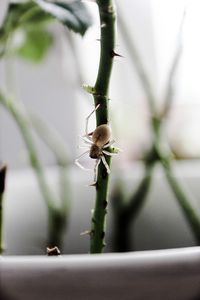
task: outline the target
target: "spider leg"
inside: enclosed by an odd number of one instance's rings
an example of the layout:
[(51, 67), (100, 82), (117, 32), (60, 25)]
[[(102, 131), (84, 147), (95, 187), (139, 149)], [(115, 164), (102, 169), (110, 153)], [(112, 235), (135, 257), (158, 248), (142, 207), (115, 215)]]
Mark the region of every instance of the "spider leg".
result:
[(80, 136), (81, 139), (87, 144), (91, 145), (94, 143), (90, 140), (91, 139), (87, 137), (89, 136)]
[(98, 182), (97, 181), (97, 177), (98, 167), (101, 161), (101, 159), (97, 159), (96, 162), (94, 170), (94, 183)]
[(88, 149), (87, 151), (82, 154), (75, 160), (75, 164), (80, 168), (84, 170), (88, 170), (86, 171), (91, 170), (86, 168), (79, 162), (79, 161), (81, 157), (82, 157), (90, 152)]
[(99, 108), (100, 104), (98, 104), (95, 108), (88, 116), (86, 119), (86, 127), (85, 128), (86, 136), (89, 136), (90, 134), (88, 130), (88, 128), (89, 120), (93, 113)]
[(86, 149), (87, 148), (88, 150), (88, 145), (84, 145), (82, 146), (78, 146), (78, 149)]
[(106, 169), (108, 174), (110, 174), (110, 170), (109, 165), (108, 165), (104, 156), (101, 156), (102, 163), (103, 163)]
[(115, 153), (104, 150), (102, 150), (103, 153), (109, 156), (114, 156), (118, 154), (119, 153)]
[(114, 144), (115, 142), (115, 140), (111, 140), (111, 141), (104, 145), (103, 148), (104, 149)]

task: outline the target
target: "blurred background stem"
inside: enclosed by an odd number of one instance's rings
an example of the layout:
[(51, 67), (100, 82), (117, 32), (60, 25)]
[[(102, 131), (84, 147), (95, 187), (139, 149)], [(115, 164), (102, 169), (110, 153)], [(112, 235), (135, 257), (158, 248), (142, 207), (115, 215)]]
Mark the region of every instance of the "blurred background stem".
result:
[(111, 197), (112, 202), (113, 212), (113, 223), (112, 250), (115, 252), (125, 252), (130, 251), (134, 249), (134, 243), (132, 235), (132, 227), (134, 226), (134, 222), (139, 213), (143, 206), (149, 191), (152, 179), (152, 176), (155, 163), (153, 160), (151, 163), (145, 164), (145, 168), (143, 177), (135, 190), (129, 199), (126, 199), (122, 192), (122, 188), (118, 184), (115, 188), (112, 194), (112, 199)]
[[(48, 241), (48, 246), (55, 246), (62, 247), (62, 241), (61, 236), (64, 231), (66, 223), (66, 214), (67, 210), (63, 210), (63, 206), (60, 208), (56, 206), (52, 192), (49, 187), (47, 182), (45, 176), (33, 139), (30, 124), (30, 122), (24, 107), (21, 102), (14, 101), (8, 98), (2, 93), (0, 93), (0, 101), (1, 103), (13, 117), (19, 129), (27, 148), (30, 163), (36, 175), (41, 192), (44, 199), (47, 207), (49, 224)], [(53, 230), (53, 226), (55, 227)]]
[[(134, 42), (133, 36), (130, 33), (122, 16), (119, 16), (119, 31), (120, 31), (131, 58), (132, 64), (137, 73), (144, 91), (145, 92), (151, 118), (150, 119), (150, 124), (152, 135), (152, 146), (148, 153), (144, 157), (145, 173), (138, 186), (129, 199), (125, 201), (122, 191), (118, 191), (117, 201), (116, 198), (116, 192), (112, 196), (112, 201), (114, 217), (114, 230), (112, 239), (113, 243), (114, 251), (123, 252), (133, 250), (132, 237), (132, 226), (137, 216), (144, 204), (149, 192), (154, 167), (156, 163), (160, 163), (163, 167), (167, 180), (182, 211), (188, 224), (189, 225), (198, 244), (200, 244), (200, 219), (192, 205), (192, 199), (181, 184), (174, 175), (171, 164), (172, 156), (170, 152), (166, 154), (166, 152), (162, 147), (163, 138), (164, 140), (163, 124), (169, 113), (173, 102), (174, 90), (174, 80), (182, 53), (182, 34), (185, 17), (185, 12), (184, 10), (177, 37), (177, 43), (174, 55), (172, 59), (166, 84), (166, 89), (163, 108), (161, 113), (159, 115), (156, 106), (156, 101), (154, 92), (150, 82), (149, 77), (143, 65), (142, 59)], [(114, 204), (118, 201), (119, 205)]]

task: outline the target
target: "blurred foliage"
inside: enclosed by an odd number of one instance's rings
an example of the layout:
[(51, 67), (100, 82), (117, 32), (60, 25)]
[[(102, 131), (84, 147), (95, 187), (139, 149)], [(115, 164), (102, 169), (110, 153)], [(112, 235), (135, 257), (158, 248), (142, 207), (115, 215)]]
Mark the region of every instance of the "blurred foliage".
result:
[(70, 29), (82, 35), (83, 36), (88, 28), (91, 24), (91, 18), (89, 13), (84, 4), (80, 1), (75, 1), (70, 3), (66, 3), (61, 1), (48, 2), (43, 0), (36, 0), (37, 3), (43, 10), (51, 15), (68, 27)]
[(40, 62), (46, 55), (49, 49), (53, 44), (54, 40), (52, 34), (46, 30), (39, 28), (36, 25), (36, 29), (26, 30), (25, 34), (25, 38), (23, 43), (21, 45), (16, 51), (17, 54), (22, 58), (30, 60), (34, 62)]
[[(10, 3), (8, 9), (4, 22), (0, 30), (0, 57), (4, 56), (7, 52), (11, 41), (12, 48), (12, 52), (9, 51), (10, 55), (17, 55), (22, 58), (37, 62), (41, 61), (45, 56), (52, 45), (54, 40), (52, 33), (48, 31), (47, 26), (50, 21), (57, 20), (69, 29), (83, 36), (88, 28), (91, 24), (91, 18), (85, 5), (80, 1), (75, 1), (71, 3), (59, 2), (48, 2), (44, 0), (36, 0), (34, 1), (30, 1), (15, 3)], [(21, 32), (23, 38), (20, 45), (15, 46), (15, 45), (12, 41), (19, 32)]]

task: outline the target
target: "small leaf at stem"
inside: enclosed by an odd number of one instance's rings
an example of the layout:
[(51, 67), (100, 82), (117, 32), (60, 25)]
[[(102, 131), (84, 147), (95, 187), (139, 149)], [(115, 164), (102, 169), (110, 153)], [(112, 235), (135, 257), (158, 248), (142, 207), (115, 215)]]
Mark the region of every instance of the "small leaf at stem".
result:
[(84, 85), (82, 86), (85, 91), (91, 94), (96, 94), (96, 92), (95, 88), (86, 84), (82, 84)]

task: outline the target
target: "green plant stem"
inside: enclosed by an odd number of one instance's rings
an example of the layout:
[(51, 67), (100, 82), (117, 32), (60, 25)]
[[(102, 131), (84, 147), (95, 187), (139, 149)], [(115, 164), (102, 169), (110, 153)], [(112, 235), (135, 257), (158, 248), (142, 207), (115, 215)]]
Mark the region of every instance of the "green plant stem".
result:
[[(199, 245), (200, 242), (200, 220), (194, 209), (190, 203), (191, 199), (182, 186), (174, 176), (171, 165), (170, 156), (166, 156), (164, 152), (161, 148), (161, 132), (163, 123), (169, 112), (172, 105), (174, 88), (173, 87), (174, 80), (180, 60), (182, 52), (182, 34), (185, 17), (185, 11), (180, 24), (177, 40), (177, 44), (170, 68), (166, 86), (166, 94), (165, 92), (163, 111), (159, 117), (156, 111), (155, 98), (146, 70), (143, 65), (142, 60), (129, 32), (126, 27), (124, 20), (120, 17), (119, 22), (119, 28), (121, 31), (126, 46), (133, 58), (132, 61), (137, 72), (144, 90), (146, 94), (150, 112), (151, 112), (151, 123), (150, 121), (153, 137), (153, 144), (154, 152), (149, 151), (149, 155), (146, 156), (145, 163), (150, 159), (152, 163), (157, 161), (161, 163), (163, 167), (169, 184), (186, 218)], [(130, 225), (126, 229), (128, 234), (124, 231), (124, 237), (121, 233), (121, 239), (117, 242), (125, 245), (123, 251), (127, 251), (129, 246), (127, 240), (130, 233)], [(142, 204), (144, 201), (141, 194), (140, 200)], [(137, 191), (133, 194), (132, 199), (137, 195)], [(129, 203), (131, 206), (131, 199)], [(134, 201), (133, 206), (134, 208)]]
[[(200, 219), (194, 208), (193, 208), (191, 203), (192, 201), (191, 197), (186, 191), (182, 185), (177, 179), (173, 173), (173, 170), (171, 165), (171, 161), (170, 154), (166, 154), (164, 150), (162, 148), (160, 144), (161, 128), (163, 119), (156, 125), (158, 126), (154, 128), (152, 124), (152, 131), (154, 131), (154, 135), (155, 139), (154, 144), (156, 156), (158, 161), (162, 166), (164, 170), (166, 177), (167, 180), (175, 196), (175, 198), (178, 202), (178, 203), (184, 214), (185, 218), (189, 225), (196, 239), (198, 244), (200, 244)], [(165, 113), (168, 113), (167, 109)]]
[[(63, 216), (63, 212), (56, 207), (54, 203), (54, 199), (47, 183), (45, 177), (42, 166), (39, 160), (30, 129), (30, 124), (23, 107), (22, 103), (20, 102), (13, 101), (1, 93), (0, 94), (0, 102), (8, 111), (13, 117), (20, 131), (28, 151), (30, 163), (36, 175), (41, 192), (47, 206), (49, 226), (48, 240), (52, 242), (55, 236), (55, 231), (59, 236), (60, 224), (64, 224)], [(52, 230), (52, 225), (50, 224), (54, 224), (55, 228), (56, 229)], [(61, 244), (57, 244), (56, 246), (61, 247)], [(59, 239), (55, 239), (54, 247), (57, 240)], [(52, 217), (54, 218), (52, 221)]]
[[(100, 105), (99, 109), (96, 112), (96, 120), (97, 126), (104, 124), (108, 124), (109, 118), (108, 109), (109, 111), (108, 102), (108, 94), (110, 78), (113, 63), (115, 42), (115, 12), (112, 0), (97, 0), (97, 3), (99, 10), (101, 29), (101, 49), (99, 66), (97, 78), (95, 85), (95, 93), (94, 98), (95, 106)], [(105, 220), (107, 205), (108, 184), (109, 176), (103, 163), (101, 162), (98, 169), (98, 173), (96, 187), (96, 199), (95, 206), (92, 218), (91, 233), (90, 238), (91, 236), (90, 253), (101, 253), (103, 250), (105, 244), (104, 240), (105, 234)], [(106, 160), (109, 166), (110, 164), (110, 157), (106, 157)]]
[[(166, 178), (170, 186), (179, 205), (182, 210), (186, 220), (188, 223), (198, 244), (200, 244), (200, 219), (198, 215), (192, 205), (192, 200), (191, 195), (189, 195), (182, 185), (178, 180), (173, 173), (171, 162), (170, 154), (165, 154), (165, 152), (161, 147), (159, 138), (161, 130), (161, 126), (162, 124), (161, 121), (158, 127), (160, 129), (158, 130), (159, 134), (155, 134), (155, 148), (157, 155), (156, 155), (158, 160), (162, 166), (165, 173)], [(166, 113), (168, 112), (167, 110)], [(154, 131), (155, 133), (155, 128)]]
[(32, 135), (29, 129), (30, 125), (29, 121), (27, 118), (22, 105), (21, 103), (17, 102), (7, 98), (1, 93), (0, 96), (0, 101), (3, 105), (8, 111), (10, 113), (11, 113), (15, 121), (19, 128), (22, 135), (28, 151), (30, 163), (32, 167), (37, 175), (38, 181), (40, 187), (45, 200), (46, 204), (49, 208), (53, 208), (53, 198), (50, 192), (47, 184), (45, 178), (42, 167), (37, 154), (37, 151), (34, 144), (32, 137)]
[(49, 211), (49, 236), (48, 245), (53, 247), (53, 246), (57, 245), (60, 249), (62, 249), (63, 239), (63, 237), (68, 225), (70, 209), (70, 186), (68, 172), (68, 163), (66, 166), (62, 165), (59, 165), (58, 161), (57, 160), (58, 166), (58, 179), (59, 187), (60, 205), (59, 209), (57, 208), (53, 208), (55, 209)]
[(178, 202), (180, 207), (182, 210), (186, 220), (188, 223), (193, 233), (198, 244), (199, 246), (200, 244), (200, 220), (199, 216), (194, 209), (191, 204), (191, 198), (185, 190), (183, 186), (181, 184), (177, 179), (173, 173), (172, 167), (170, 161), (169, 161), (165, 159), (161, 161), (168, 182)]
[(48, 247), (52, 247), (56, 246), (60, 249), (62, 249), (63, 240), (63, 236), (65, 232), (67, 224), (67, 217), (65, 212), (60, 209), (56, 207), (54, 209), (50, 209), (48, 212), (48, 236), (48, 244), (47, 242)]
[(68, 173), (68, 169), (70, 166), (70, 162), (68, 152), (69, 152), (66, 148), (66, 144), (64, 140), (60, 134), (37, 114), (32, 112), (29, 114), (31, 122), (38, 135), (53, 153), (55, 157), (58, 167), (59, 185), (61, 204), (61, 208), (62, 212), (65, 212), (67, 218), (69, 211), (69, 206), (70, 201), (69, 196), (70, 186)]
[(120, 190), (117, 197), (112, 197), (112, 202), (114, 213), (113, 219), (114, 219), (113, 243), (114, 251), (119, 252), (124, 252), (133, 250), (133, 243), (131, 238), (132, 226), (138, 215), (143, 207), (148, 195), (151, 185), (153, 175), (153, 171), (156, 164), (160, 159), (159, 153), (157, 149), (159, 145), (160, 139), (160, 128), (161, 124), (157, 118), (152, 117), (151, 125), (153, 129), (151, 130), (154, 132), (153, 137), (153, 143), (151, 148), (146, 154), (144, 158), (144, 162), (145, 168), (144, 175), (139, 184), (136, 190), (135, 189), (130, 198), (126, 201), (124, 201), (124, 198)]
[(3, 244), (3, 199), (5, 188), (5, 181), (7, 168), (4, 164), (3, 166), (0, 166), (0, 253), (1, 255), (4, 249)]
[[(112, 197), (112, 203), (114, 210), (114, 222), (113, 243), (113, 250), (116, 252), (125, 252), (133, 250), (132, 233), (131, 235), (132, 229), (132, 225), (143, 206), (145, 201), (148, 194), (152, 179), (153, 170), (155, 163), (153, 160), (152, 162), (145, 165), (145, 171), (144, 175), (137, 188), (132, 195), (128, 201), (123, 201), (123, 195), (118, 191), (115, 196)], [(121, 205), (118, 204), (121, 203)]]
[(139, 213), (143, 205), (147, 195), (148, 194), (152, 179), (152, 175), (155, 164), (155, 161), (152, 161), (151, 164), (147, 164), (145, 168), (145, 172), (144, 176), (135, 192), (132, 196), (129, 201), (130, 201), (126, 208), (125, 209), (125, 214), (127, 215), (127, 219), (129, 219), (128, 223), (129, 222), (136, 217)]

